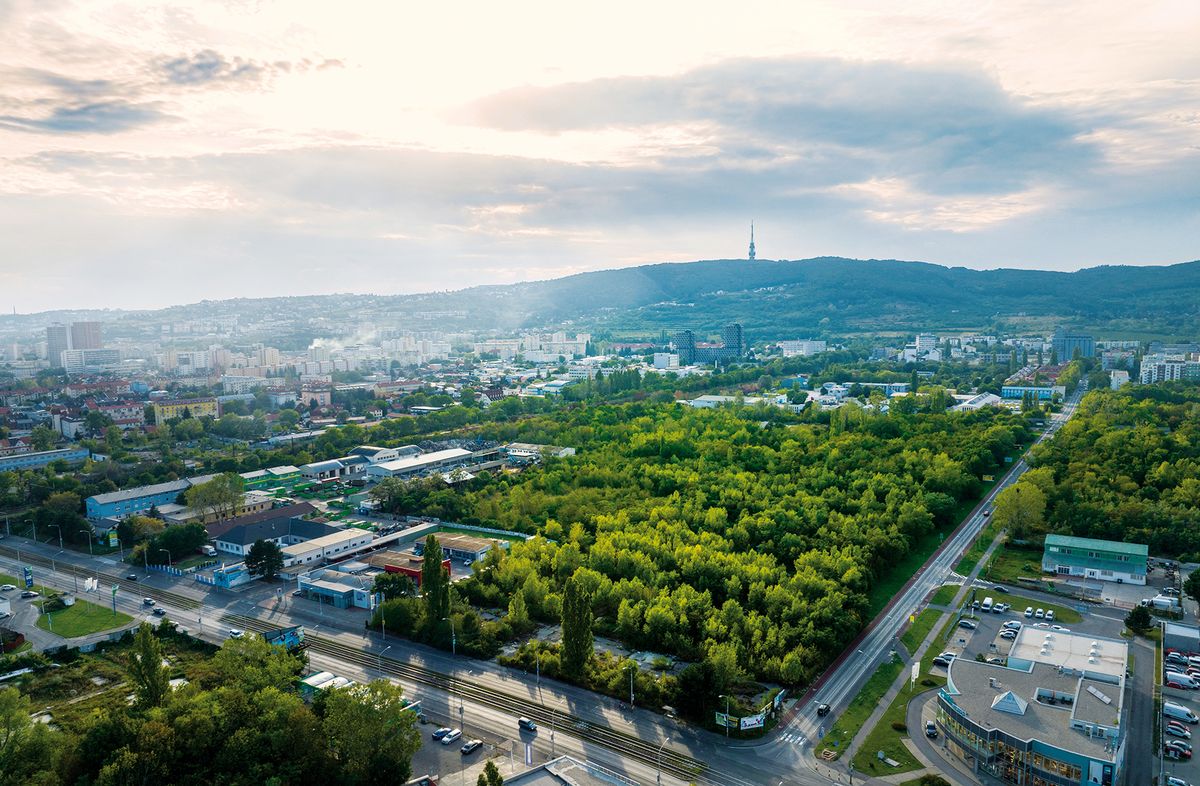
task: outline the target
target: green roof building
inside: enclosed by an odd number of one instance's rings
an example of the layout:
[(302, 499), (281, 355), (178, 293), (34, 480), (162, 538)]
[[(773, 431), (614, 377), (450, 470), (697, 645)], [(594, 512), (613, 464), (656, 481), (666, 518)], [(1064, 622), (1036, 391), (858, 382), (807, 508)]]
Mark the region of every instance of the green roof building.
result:
[(1145, 585), (1148, 555), (1147, 545), (1052, 534), (1047, 536), (1045, 540), (1042, 568), (1044, 572), (1055, 573), (1062, 576), (1079, 577), (1095, 580)]

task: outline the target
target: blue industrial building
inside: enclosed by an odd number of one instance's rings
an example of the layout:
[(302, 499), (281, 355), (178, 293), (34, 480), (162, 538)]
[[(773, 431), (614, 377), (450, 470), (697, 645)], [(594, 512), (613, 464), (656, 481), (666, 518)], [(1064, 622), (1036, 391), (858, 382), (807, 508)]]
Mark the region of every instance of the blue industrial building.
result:
[(180, 494), (192, 486), (212, 480), (215, 475), (205, 475), (187, 479), (183, 479), (95, 495), (86, 499), (86, 515), (89, 520), (95, 520), (107, 518), (120, 519), (164, 505), (174, 503)]
[(90, 457), (90, 451), (85, 448), (67, 448), (63, 449), (25, 453), (20, 453), (8, 456), (0, 457), (0, 472), (22, 470), (39, 469), (47, 466), (55, 461), (62, 460), (72, 463), (80, 463)]

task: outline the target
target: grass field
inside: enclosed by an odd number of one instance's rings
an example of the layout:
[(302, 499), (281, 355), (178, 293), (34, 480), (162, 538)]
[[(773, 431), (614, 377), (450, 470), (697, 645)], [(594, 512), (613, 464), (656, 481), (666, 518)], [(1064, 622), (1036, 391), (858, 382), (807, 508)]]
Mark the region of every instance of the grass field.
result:
[(989, 522), (965, 553), (955, 568), (955, 572), (963, 576), (968, 576), (975, 568), (989, 546), (999, 533), (999, 528), (993, 523)]
[(1042, 573), (1041, 569), (1042, 549), (1021, 547), (1006, 543), (996, 550), (982, 574), (991, 581), (1018, 584), (1021, 577), (1040, 580)]
[(931, 675), (932, 661), (942, 650), (956, 624), (957, 617), (952, 615), (945, 622), (933, 643), (922, 658), (920, 672), (923, 680), (927, 678), (937, 681), (939, 685), (944, 683), (946, 679), (942, 676), (935, 676)]
[[(24, 580), (7, 574), (0, 573), (0, 584), (14, 584), (18, 589), (10, 592), (13, 596), (25, 589)], [(33, 590), (45, 595), (53, 590), (44, 586), (35, 583)], [(35, 566), (34, 573), (34, 579), (38, 574), (38, 570)]]
[[(916, 689), (910, 690), (907, 681), (853, 757), (853, 763), (856, 771), (876, 775), (890, 775), (921, 769), (923, 766), (902, 742), (910, 734), (905, 726), (907, 706), (911, 699), (929, 688), (918, 685)], [(899, 767), (892, 767), (876, 758), (879, 750), (884, 751), (885, 756), (899, 763)]]
[(116, 628), (131, 622), (133, 618), (119, 611), (115, 615), (111, 609), (81, 600), (77, 600), (73, 605), (62, 610), (40, 615), (36, 623), (38, 627), (66, 638), (73, 638)]
[[(1004, 597), (1006, 601), (1011, 603), (1014, 608), (1010, 611), (1021, 621), (1026, 621), (1023, 615), (1025, 607), (1030, 606), (1047, 610), (1053, 610), (1055, 615), (1054, 623), (1063, 624), (1075, 624), (1082, 621), (1082, 615), (1074, 609), (1057, 604), (1023, 597), (1018, 594), (1012, 594), (1011, 596), (993, 595), (994, 598)], [(1042, 620), (1032, 619), (1033, 624)]]
[(822, 739), (820, 749), (828, 749), (840, 756), (862, 727), (890, 687), (904, 669), (904, 664), (898, 661), (894, 662), (890, 661), (880, 665)]
[(917, 615), (916, 619), (900, 637), (900, 641), (910, 655), (914, 654), (924, 640), (942, 616), (942, 612), (928, 608), (923, 610)]
[(930, 599), (929, 603), (933, 605), (950, 606), (958, 592), (960, 591), (962, 585), (944, 585), (935, 592)]

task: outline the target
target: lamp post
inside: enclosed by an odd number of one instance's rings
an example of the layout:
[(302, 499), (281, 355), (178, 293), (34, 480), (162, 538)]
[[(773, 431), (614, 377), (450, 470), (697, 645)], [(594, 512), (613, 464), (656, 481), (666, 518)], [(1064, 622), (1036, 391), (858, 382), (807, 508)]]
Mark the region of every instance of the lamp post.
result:
[(390, 649), (392, 645), (389, 645), (381, 650), (378, 656), (378, 670), (383, 677), (382, 663), (382, 659), (386, 651)]
[(668, 735), (663, 741), (658, 748), (656, 756), (656, 784), (661, 784), (661, 757), (663, 749), (668, 742), (670, 742), (670, 738)]
[(631, 663), (628, 668), (630, 680), (629, 692), (630, 700), (630, 708), (633, 709), (634, 705), (634, 676), (636, 668), (636, 665)]
[(166, 554), (168, 558), (167, 565), (169, 567), (171, 563), (171, 555), (169, 550), (164, 548), (160, 548), (157, 550)]
[(37, 539), (36, 524), (36, 520), (30, 519), (26, 519), (25, 522), (27, 525), (32, 526), (33, 535), (33, 539), (35, 543), (39, 540)]
[(553, 707), (552, 712), (551, 741), (552, 746), (551, 759), (555, 758), (556, 735), (555, 737), (557, 710), (568, 697), (565, 696), (560, 698), (559, 702)]
[(64, 547), (62, 533), (61, 529), (61, 525), (55, 524), (51, 524), (58, 530), (58, 536), (60, 547), (60, 551), (62, 551)]
[(456, 655), (456, 632), (453, 619), (449, 617), (444, 617), (442, 621), (449, 621), (451, 626), (452, 634), (452, 655)]
[(94, 534), (88, 530), (84, 529), (80, 529), (78, 533), (85, 534), (89, 537), (87, 537), (89, 548), (89, 556), (94, 556), (93, 544)]
[(726, 694), (723, 694), (718, 697), (726, 699), (726, 712), (724, 718), (724, 725), (727, 739), (729, 736), (730, 708), (730, 695)]

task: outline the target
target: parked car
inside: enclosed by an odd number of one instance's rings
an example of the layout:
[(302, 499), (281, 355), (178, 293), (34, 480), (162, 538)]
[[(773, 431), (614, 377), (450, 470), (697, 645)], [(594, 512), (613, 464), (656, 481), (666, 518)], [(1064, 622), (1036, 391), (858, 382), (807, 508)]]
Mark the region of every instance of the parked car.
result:
[(16, 586), (12, 584), (4, 584), (0, 586), (0, 591), (6, 592), (11, 591), (16, 589)]
[(1027, 607), (1024, 613), (1025, 618), (1032, 618), (1034, 614), (1034, 610), (1033, 607)]
[(932, 659), (931, 663), (936, 666), (947, 667), (950, 665), (951, 659), (948, 659), (941, 656), (938, 656)]
[(977, 623), (967, 619), (961, 619), (958, 623), (959, 627), (967, 629), (972, 630), (976, 629), (978, 627)]
[(518, 725), (521, 730), (533, 732), (537, 730), (537, 726), (535, 722), (525, 716), (518, 719)]
[(441, 738), (441, 744), (446, 745), (451, 744), (463, 736), (460, 729), (454, 728)]
[(1054, 621), (1055, 617), (1054, 611), (1051, 609), (1046, 611), (1045, 616), (1046, 621)]
[(1017, 630), (1007, 629), (1000, 632), (1000, 638), (1007, 640), (1015, 640), (1018, 634)]
[(440, 740), (450, 733), (452, 729), (448, 727), (440, 727), (432, 732), (432, 739), (436, 740)]
[(1024, 626), (1020, 621), (1010, 620), (1012, 621), (1005, 622), (1002, 627), (1005, 629), (1008, 629), (1018, 631)]
[(981, 602), (977, 600), (972, 602), (972, 609), (975, 610), (979, 610), (981, 606)]
[(1039, 619), (1043, 619), (1047, 616), (1045, 610), (1041, 608), (1037, 608), (1034, 614), (1035, 618)]
[(1182, 740), (1176, 739), (1174, 740), (1169, 740), (1164, 744), (1177, 748), (1177, 749), (1186, 751), (1189, 753), (1193, 752), (1193, 746), (1189, 743)]
[(464, 744), (461, 749), (461, 755), (467, 755), (472, 753), (479, 749), (483, 744), (482, 740), (477, 739), (473, 739)]
[(1170, 758), (1177, 758), (1190, 759), (1192, 755), (1191, 747), (1186, 743), (1181, 740), (1169, 740), (1164, 743), (1164, 752)]
[(1190, 784), (1182, 779), (1174, 776), (1168, 776), (1166, 779), (1166, 786), (1190, 786)]
[(1164, 728), (1169, 734), (1186, 739), (1190, 739), (1191, 733), (1189, 729), (1183, 724), (1177, 721), (1169, 720)]
[(938, 737), (938, 731), (934, 722), (935, 721), (927, 721), (925, 728), (925, 735), (929, 738), (933, 739)]
[(1071, 632), (1069, 628), (1057, 625), (1051, 625), (1051, 629), (1058, 632), (1069, 633)]
[(30, 590), (26, 590), (21, 592), (20, 597), (24, 599), (29, 599), (38, 597), (39, 593), (35, 591)]

